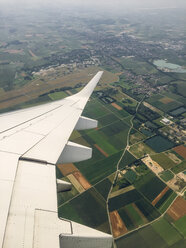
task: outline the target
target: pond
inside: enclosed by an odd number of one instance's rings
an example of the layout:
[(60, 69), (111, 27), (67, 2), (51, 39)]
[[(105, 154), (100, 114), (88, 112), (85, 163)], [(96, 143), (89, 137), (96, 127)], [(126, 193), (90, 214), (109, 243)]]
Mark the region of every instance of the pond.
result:
[(169, 63), (165, 60), (155, 60), (154, 59), (153, 64), (156, 66), (160, 69), (164, 71), (171, 72), (182, 73), (186, 73), (186, 68), (183, 67), (179, 65), (175, 64)]

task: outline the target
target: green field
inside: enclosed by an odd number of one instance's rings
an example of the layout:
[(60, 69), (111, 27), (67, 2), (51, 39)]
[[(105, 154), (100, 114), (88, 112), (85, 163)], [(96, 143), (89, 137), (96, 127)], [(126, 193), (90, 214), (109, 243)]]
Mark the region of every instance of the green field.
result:
[(122, 220), (124, 221), (125, 225), (129, 231), (134, 229), (136, 226), (134, 222), (131, 217), (130, 217), (128, 212), (126, 211), (125, 207), (123, 207), (119, 209), (118, 212)]
[(127, 138), (129, 130), (129, 128), (127, 125), (126, 128), (122, 131), (119, 133), (112, 136), (108, 136), (108, 140), (110, 144), (111, 143), (117, 150), (123, 150), (126, 146), (127, 142)]
[(146, 200), (143, 198), (141, 198), (141, 199), (135, 202), (135, 203), (138, 208), (143, 214), (147, 219), (148, 221), (152, 221), (160, 216), (159, 212)]
[[(91, 188), (70, 201), (71, 202), (63, 205), (64, 206), (59, 207), (59, 215), (64, 218), (79, 222), (88, 226), (92, 227), (97, 228), (103, 224), (108, 221), (107, 216), (106, 210), (106, 206), (105, 202), (102, 197), (95, 189)], [(101, 231), (109, 232), (108, 231), (109, 229), (108, 224), (103, 226), (107, 228), (106, 229)]]
[(183, 234), (186, 239), (186, 214), (185, 216), (181, 218), (174, 222), (174, 224), (176, 227), (180, 232), (181, 233)]
[(88, 102), (84, 111), (83, 110), (83, 115), (94, 119), (98, 119), (98, 118), (102, 117), (102, 116), (110, 113), (107, 109), (102, 106), (102, 104), (95, 100), (91, 100), (93, 101)]
[(176, 117), (186, 112), (186, 108), (182, 106), (183, 107), (180, 107), (170, 112), (170, 115), (174, 116), (175, 117)]
[(175, 83), (174, 81), (175, 88), (176, 86), (176, 91), (181, 95), (184, 97), (186, 97), (186, 85), (184, 81), (176, 81)]
[(160, 209), (160, 213), (161, 212), (161, 208), (166, 202), (167, 200), (168, 202), (169, 197), (170, 199), (173, 193), (172, 189), (170, 189), (162, 196), (164, 197), (160, 197), (162, 198), (156, 203), (155, 207), (159, 209)]
[[(178, 101), (184, 104), (186, 104), (186, 98), (181, 95), (186, 93), (184, 92), (182, 92), (180, 96), (180, 93), (179, 95), (175, 93), (165, 91), (164, 94), (166, 96), (173, 99)], [(168, 88), (170, 89), (173, 87)]]
[(156, 205), (156, 206), (162, 214), (163, 213), (168, 209), (168, 208), (174, 200), (175, 199), (177, 195), (174, 191), (170, 190), (166, 192), (166, 193), (160, 200)]
[(161, 179), (162, 179), (166, 182), (170, 181), (174, 176), (174, 174), (170, 171), (169, 170), (162, 172), (160, 175)]
[(68, 96), (68, 94), (67, 93), (62, 91), (63, 92), (58, 92), (52, 93), (48, 95), (51, 99), (52, 100), (59, 100)]
[[(95, 163), (99, 161), (100, 160), (106, 159), (105, 158), (105, 156), (93, 145), (93, 141), (89, 138), (91, 137), (85, 136), (83, 136), (83, 139), (90, 145), (88, 146), (92, 148), (92, 158), (90, 160), (86, 161), (86, 160), (79, 163), (77, 164), (83, 165), (81, 166), (89, 164), (90, 166)], [(77, 142), (79, 142), (79, 138), (76, 139), (72, 141), (75, 142), (79, 143)]]
[(143, 134), (137, 131), (131, 134), (130, 135), (130, 144), (132, 145), (140, 141), (145, 139), (146, 136)]
[(123, 157), (120, 162), (119, 167), (120, 170), (124, 169), (127, 165), (129, 165), (136, 161), (136, 159), (130, 152), (126, 151)]
[[(133, 204), (130, 204), (125, 207), (125, 208), (128, 214), (128, 217), (129, 215), (132, 219), (132, 221), (135, 225), (135, 227), (141, 226), (146, 223), (144, 221), (144, 220), (137, 211)], [(124, 222), (126, 221), (124, 220), (123, 220)]]
[(106, 134), (105, 136), (103, 132), (99, 130), (96, 130), (91, 132), (87, 135), (94, 141), (94, 144), (96, 144), (101, 148), (108, 154), (110, 155), (116, 152), (117, 152), (117, 148), (116, 150), (114, 146), (113, 147), (111, 143), (107, 141)]
[[(106, 110), (109, 111), (109, 112), (114, 114), (115, 115), (120, 119), (122, 119), (128, 117), (130, 114), (126, 111), (124, 109), (120, 110), (116, 109), (116, 108), (109, 104), (106, 104), (100, 101), (101, 105), (102, 103)], [(116, 104), (122, 107), (122, 103), (121, 105), (118, 101)]]
[(115, 122), (119, 120), (117, 116), (111, 113), (107, 114), (99, 118), (98, 117), (98, 121), (99, 125), (103, 126), (107, 125), (111, 125), (110, 124)]
[(113, 124), (107, 126), (101, 129), (103, 133), (107, 136), (111, 136), (116, 135), (120, 133), (124, 130), (127, 129), (128, 131), (129, 127), (129, 126), (123, 122), (121, 121), (117, 121), (119, 122), (116, 122)]
[(174, 244), (183, 238), (181, 236), (178, 232), (170, 223), (163, 218), (158, 221), (152, 224), (153, 229), (162, 237), (169, 246)]
[(127, 187), (131, 185), (123, 176), (122, 178), (118, 179), (117, 177), (117, 183), (116, 181), (113, 187), (112, 192), (114, 192)]
[[(59, 206), (67, 201), (68, 201), (74, 197), (79, 194), (79, 193), (73, 185), (72, 184), (72, 189), (69, 191), (64, 192), (60, 193), (57, 194), (58, 200), (58, 206)], [(61, 179), (69, 182), (70, 181), (66, 178)]]
[(104, 179), (104, 180), (94, 186), (95, 189), (102, 195), (105, 200), (106, 200), (112, 184), (110, 180), (107, 178)]
[(156, 154), (151, 156), (152, 160), (153, 160), (159, 164), (160, 165), (166, 170), (167, 169), (173, 168), (176, 164), (177, 163), (175, 163), (167, 156), (165, 155), (167, 154), (162, 153), (160, 154)]
[(117, 210), (131, 203), (135, 202), (140, 199), (141, 199), (141, 195), (134, 189), (134, 190), (129, 191), (125, 193), (119, 195), (115, 197), (109, 199), (109, 211), (111, 212), (115, 210)]
[(150, 137), (154, 135), (156, 133), (153, 132), (149, 129), (145, 128), (141, 128), (140, 131), (141, 133), (148, 137)]
[(142, 142), (135, 144), (130, 147), (130, 152), (135, 156), (138, 158), (140, 158), (147, 154), (154, 154), (154, 151), (148, 146), (144, 143)]
[(162, 100), (164, 97), (164, 96), (156, 94), (157, 95), (154, 95), (148, 99), (147, 98), (147, 102), (154, 106), (155, 107), (163, 111), (164, 112), (169, 112), (173, 110), (182, 106), (184, 104), (182, 103), (181, 103), (172, 99), (169, 103), (163, 103)]
[(137, 177), (136, 173), (132, 170), (128, 170), (124, 175), (124, 178), (130, 182), (132, 184), (136, 181)]
[(163, 137), (159, 135), (157, 135), (145, 141), (146, 144), (152, 148), (155, 152), (159, 153), (172, 148), (173, 146), (174, 148), (174, 143)]
[[(134, 189), (129, 191), (109, 199), (109, 211), (111, 212), (117, 209), (119, 213), (124, 222), (129, 230), (134, 229), (135, 227), (147, 222), (147, 221), (151, 221), (160, 216), (159, 215), (159, 214), (155, 208), (146, 200), (145, 200), (139, 192)], [(135, 203), (136, 207), (135, 209), (133, 203)], [(136, 208), (138, 208), (139, 212), (136, 211)], [(141, 215), (138, 213), (141, 212)]]
[(136, 58), (123, 58), (120, 60), (125, 69), (131, 69), (134, 73), (142, 75), (140, 74), (153, 74), (158, 72), (154, 67), (149, 64), (145, 62), (136, 60)]
[(101, 149), (109, 155), (110, 155), (120, 150), (125, 148), (126, 144), (127, 137), (129, 129), (129, 126), (125, 123), (121, 121), (116, 121), (116, 122), (99, 129), (100, 130), (93, 130), (83, 131), (79, 132), (83, 135), (83, 138), (91, 145), (97, 144)]
[(116, 153), (107, 158), (100, 160), (97, 162), (93, 164), (88, 163), (87, 161), (85, 162), (76, 163), (76, 166), (90, 183), (93, 184), (94, 184), (102, 180), (106, 177), (113, 173), (116, 169), (116, 165), (121, 156), (122, 152), (117, 152), (119, 153)]
[(69, 219), (78, 223), (84, 224), (84, 221), (78, 213), (75, 208), (74, 204), (70, 202), (62, 206), (58, 207), (58, 216), (66, 219)]
[(139, 190), (148, 200), (152, 202), (166, 186), (163, 182), (150, 171), (148, 173), (139, 177), (137, 181), (135, 181), (134, 185), (138, 191)]
[(171, 171), (175, 173), (176, 175), (178, 173), (186, 170), (186, 160), (183, 161), (179, 164), (172, 168)]
[(159, 234), (155, 232), (153, 228), (149, 225), (149, 226), (143, 228), (130, 234), (126, 235), (123, 237), (116, 240), (116, 242), (117, 248), (125, 248), (123, 247), (134, 248), (138, 247), (147, 248), (158, 248), (156, 247), (163, 248), (167, 248), (166, 245), (166, 243)]

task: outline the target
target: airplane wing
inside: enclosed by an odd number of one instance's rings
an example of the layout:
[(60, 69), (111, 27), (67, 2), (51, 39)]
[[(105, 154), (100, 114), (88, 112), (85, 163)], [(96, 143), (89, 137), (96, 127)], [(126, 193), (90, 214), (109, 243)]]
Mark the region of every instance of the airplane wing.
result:
[(0, 115), (0, 222), (0, 247), (7, 248), (45, 248), (49, 247), (56, 248), (68, 248), (112, 247), (112, 236), (68, 220), (58, 218), (57, 209), (57, 192), (63, 191), (69, 188), (69, 184), (60, 180), (56, 180), (56, 170), (55, 166), (57, 162), (64, 163), (70, 163), (80, 161), (91, 158), (93, 149), (67, 141), (74, 129), (80, 130), (81, 129), (93, 128), (97, 126), (97, 121), (80, 116), (90, 96), (98, 82), (103, 72), (98, 72), (90, 82), (78, 93), (65, 99), (31, 108), (12, 112)]

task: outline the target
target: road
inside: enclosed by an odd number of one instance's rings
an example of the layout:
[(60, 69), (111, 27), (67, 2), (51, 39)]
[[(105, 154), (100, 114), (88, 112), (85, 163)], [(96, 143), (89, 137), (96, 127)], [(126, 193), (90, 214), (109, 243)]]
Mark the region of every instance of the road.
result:
[[(111, 187), (107, 197), (106, 204), (108, 219), (110, 227), (110, 229), (113, 236), (113, 234), (112, 227), (110, 219), (109, 208), (109, 204), (108, 206), (109, 200), (109, 198), (113, 188), (117, 181), (118, 175), (120, 172), (119, 166), (121, 161), (123, 158), (127, 150), (129, 150), (130, 146), (129, 142), (130, 134), (131, 131), (133, 127), (133, 121), (135, 117), (136, 114), (135, 114), (130, 120), (130, 124), (131, 124), (130, 128), (128, 132), (127, 139), (127, 144), (123, 151), (123, 152), (116, 166), (116, 170), (114, 179)], [(137, 104), (136, 109), (136, 113), (137, 113), (139, 107), (144, 100), (145, 97)], [(116, 247), (114, 243), (114, 239), (113, 242), (113, 247)]]

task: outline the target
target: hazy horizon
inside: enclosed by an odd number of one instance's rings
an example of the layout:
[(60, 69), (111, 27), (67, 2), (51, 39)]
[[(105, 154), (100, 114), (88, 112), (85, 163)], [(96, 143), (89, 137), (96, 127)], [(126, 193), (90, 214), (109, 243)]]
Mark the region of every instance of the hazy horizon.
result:
[(112, 8), (119, 9), (124, 7), (133, 9), (134, 8), (182, 8), (186, 8), (186, 1), (184, 0), (158, 0), (154, 1), (146, 0), (52, 0), (54, 1), (48, 0), (31, 0), (33, 1), (27, 0), (0, 0), (0, 4), (5, 6), (9, 6), (14, 5), (25, 7), (23, 6), (31, 6), (37, 7), (41, 6), (52, 7), (58, 6), (59, 7), (67, 6), (78, 7), (92, 7), (109, 9)]

